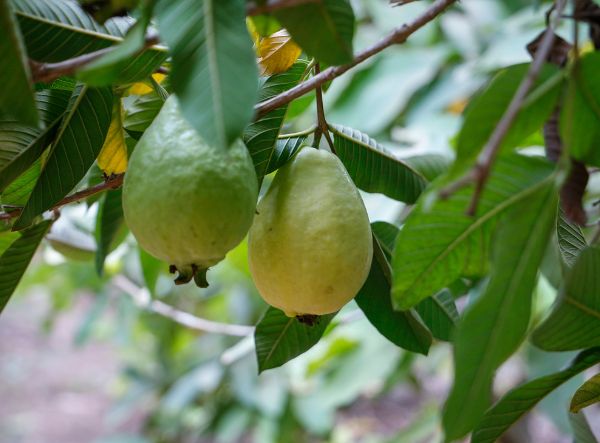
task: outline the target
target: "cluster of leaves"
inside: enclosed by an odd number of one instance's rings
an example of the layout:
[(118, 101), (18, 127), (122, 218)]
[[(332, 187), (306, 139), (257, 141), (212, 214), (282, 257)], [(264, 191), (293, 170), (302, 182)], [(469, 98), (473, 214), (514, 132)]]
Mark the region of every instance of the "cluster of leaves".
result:
[[(600, 52), (588, 50), (567, 63), (545, 65), (505, 136), (473, 216), (465, 214), (476, 188), (473, 183), (442, 199), (440, 192), (471, 168), (530, 69), (529, 63), (506, 66), (469, 102), (455, 145), (455, 162), (434, 153), (401, 159), (361, 131), (332, 123), (327, 128), (334, 149), (360, 190), (381, 194), (412, 207), (409, 215), (395, 223), (373, 222), (375, 254), (369, 276), (355, 300), (366, 317), (383, 336), (405, 350), (426, 355), (435, 340), (453, 342), (456, 377), (442, 417), (448, 441), (473, 431), (473, 442), (493, 441), (545, 396), (568, 379), (600, 362), (600, 249), (575, 222), (573, 207), (585, 210), (586, 167), (599, 167), (600, 85), (594, 75), (600, 68)], [(260, 181), (286, 163), (309, 138), (312, 130), (284, 135), (282, 129), (304, 105), (301, 98), (256, 117), (257, 104), (277, 97), (315, 75), (314, 62), (334, 66), (353, 62), (354, 11), (347, 0), (327, 0), (294, 4), (245, 21), (246, 11), (267, 6), (236, 0), (141, 1), (129, 16), (111, 18), (100, 24), (75, 1), (0, 0), (0, 51), (8, 62), (0, 74), (4, 86), (0, 92), (0, 194), (4, 224), (0, 236), (0, 311), (6, 304), (52, 223), (43, 213), (62, 204), (74, 189), (94, 187), (108, 191), (88, 198), (88, 204), (98, 200), (96, 266), (101, 274), (107, 254), (125, 237), (119, 181), (126, 168), (128, 156), (170, 92), (178, 95), (185, 117), (206, 140), (222, 149), (241, 136), (252, 157)], [(255, 341), (259, 372), (282, 365), (315, 345), (335, 324), (335, 315), (323, 316), (310, 326), (270, 307), (256, 326)], [(518, 386), (490, 407), (490, 393), (496, 371), (529, 336), (534, 345), (546, 351), (581, 351), (567, 369)], [(559, 288), (560, 296), (547, 319), (531, 328), (532, 302), (540, 271)], [(521, 150), (544, 131), (548, 147), (552, 130), (557, 133), (560, 155), (552, 160)], [(597, 377), (588, 381), (573, 397), (573, 413), (600, 399)], [(454, 301), (475, 287), (481, 293), (460, 314)], [(543, 265), (550, 244), (558, 246), (560, 266), (547, 270)], [(566, 192), (585, 175), (582, 191)], [(582, 163), (584, 172), (573, 174)]]

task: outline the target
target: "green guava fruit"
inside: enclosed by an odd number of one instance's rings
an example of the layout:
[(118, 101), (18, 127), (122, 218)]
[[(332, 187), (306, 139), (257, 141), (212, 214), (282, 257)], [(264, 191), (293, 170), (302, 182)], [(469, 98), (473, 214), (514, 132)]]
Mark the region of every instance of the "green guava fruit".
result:
[(130, 159), (124, 180), (123, 195), (123, 209), (126, 222), (142, 248), (155, 257), (171, 264), (171, 272), (179, 271), (176, 283), (185, 283), (194, 278), (199, 287), (207, 287), (206, 271), (225, 257), (226, 253), (240, 243), (251, 226), (256, 207), (258, 185), (253, 163), (245, 146), (239, 140), (226, 150), (208, 145), (182, 116), (176, 96), (172, 96), (167, 99), (158, 115), (139, 141)]
[(266, 302), (282, 310), (289, 316), (300, 316), (321, 315), (336, 312), (356, 295), (364, 283), (369, 272), (372, 258), (372, 238), (368, 215), (358, 191), (340, 160), (330, 152), (304, 147), (292, 161), (280, 168), (267, 192), (259, 203), (256, 216), (249, 234), (249, 265), (257, 289)]

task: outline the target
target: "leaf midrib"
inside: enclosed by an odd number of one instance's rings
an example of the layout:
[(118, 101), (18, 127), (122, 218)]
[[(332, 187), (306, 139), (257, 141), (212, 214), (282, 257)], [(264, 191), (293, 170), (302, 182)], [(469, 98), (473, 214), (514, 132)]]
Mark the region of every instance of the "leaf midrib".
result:
[[(510, 296), (505, 297), (494, 320), (493, 325), (502, 324), (505, 322), (505, 318), (511, 314), (507, 309), (511, 305), (520, 283), (525, 270), (525, 266), (530, 259), (533, 249), (531, 245), (536, 242), (535, 235), (532, 243), (532, 236), (529, 236), (526, 242), (526, 247), (521, 251), (515, 268), (516, 272), (512, 274), (509, 284), (505, 292)], [(481, 361), (477, 366), (473, 381), (469, 386), (468, 392), (465, 403), (468, 404), (472, 403), (474, 397), (479, 395), (479, 390), (473, 388), (482, 383), (476, 381), (481, 380), (482, 369), (490, 366), (491, 352), (485, 352)], [(485, 347), (487, 350), (496, 348), (495, 344), (498, 339), (498, 334), (501, 328), (491, 327), (491, 333)], [(535, 220), (531, 227), (530, 232), (533, 232), (537, 226), (537, 220)], [(550, 188), (544, 197), (545, 204), (549, 195), (553, 191)], [(507, 298), (512, 302), (507, 303)], [(485, 292), (482, 296), (484, 298)], [(488, 372), (492, 373), (494, 370)]]
[(515, 194), (490, 210), (477, 219), (440, 254), (436, 258), (412, 283), (409, 287), (402, 291), (391, 289), (396, 299), (401, 295), (409, 294), (423, 279), (436, 266), (461, 243), (474, 232), (480, 228), (484, 224), (491, 219), (505, 210), (512, 205), (525, 198), (544, 186), (548, 182), (554, 180), (556, 174), (554, 173), (534, 185), (525, 189), (519, 193)]
[(281, 332), (275, 341), (266, 357), (265, 356), (264, 364), (266, 364), (270, 359), (275, 351), (278, 347), (281, 341), (294, 320), (294, 318), (289, 318), (285, 326), (281, 331)]

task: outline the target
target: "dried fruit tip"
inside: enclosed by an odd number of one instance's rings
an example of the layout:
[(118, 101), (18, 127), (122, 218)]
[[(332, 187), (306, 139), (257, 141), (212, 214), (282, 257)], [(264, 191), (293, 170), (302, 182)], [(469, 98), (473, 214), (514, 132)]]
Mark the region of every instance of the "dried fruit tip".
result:
[(197, 286), (201, 288), (205, 288), (209, 286), (208, 282), (206, 278), (206, 274), (209, 268), (198, 268), (198, 265), (193, 264), (188, 267), (179, 268), (175, 265), (170, 265), (169, 270), (170, 274), (171, 273), (179, 272), (178, 276), (174, 280), (175, 284), (179, 285), (188, 283), (193, 279)]

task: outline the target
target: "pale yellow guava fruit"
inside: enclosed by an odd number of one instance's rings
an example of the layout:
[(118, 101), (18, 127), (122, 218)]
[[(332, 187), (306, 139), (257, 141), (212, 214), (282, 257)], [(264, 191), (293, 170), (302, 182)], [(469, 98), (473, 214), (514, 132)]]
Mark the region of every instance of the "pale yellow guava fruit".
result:
[(131, 157), (124, 181), (123, 194), (123, 209), (126, 222), (142, 248), (154, 256), (172, 265), (172, 271), (177, 270), (180, 274), (175, 283), (184, 283), (194, 278), (199, 286), (206, 287), (205, 273), (207, 269), (222, 260), (229, 251), (242, 241), (251, 225), (256, 208), (258, 185), (253, 163), (246, 147), (239, 140), (226, 150), (207, 144), (181, 114), (176, 97), (172, 96), (167, 99), (158, 115), (139, 141)]
[(336, 312), (356, 295), (366, 280), (372, 260), (372, 238), (368, 215), (358, 191), (340, 160), (330, 152), (305, 147), (292, 161), (280, 168), (266, 194), (259, 203), (254, 221), (249, 234), (249, 265), (257, 289), (266, 302), (284, 311), (288, 316), (321, 315)]

